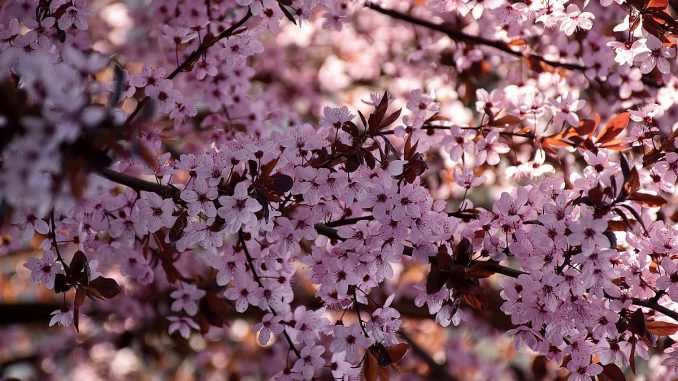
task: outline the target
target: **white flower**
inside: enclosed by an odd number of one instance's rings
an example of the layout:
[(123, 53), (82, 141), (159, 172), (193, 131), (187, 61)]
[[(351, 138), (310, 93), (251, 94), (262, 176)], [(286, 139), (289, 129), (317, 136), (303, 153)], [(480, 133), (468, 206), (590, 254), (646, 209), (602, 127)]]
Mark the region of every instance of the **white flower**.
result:
[(66, 307), (61, 308), (63, 309), (56, 310), (51, 313), (52, 317), (50, 321), (49, 326), (51, 327), (58, 323), (62, 326), (66, 327), (70, 326), (73, 322), (73, 311), (72, 311)]

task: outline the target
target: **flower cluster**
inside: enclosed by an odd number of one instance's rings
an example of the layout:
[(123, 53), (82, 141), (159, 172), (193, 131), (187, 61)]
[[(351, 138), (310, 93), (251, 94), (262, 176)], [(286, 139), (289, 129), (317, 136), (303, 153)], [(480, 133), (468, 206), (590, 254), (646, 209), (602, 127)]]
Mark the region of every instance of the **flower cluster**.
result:
[[(531, 369), (535, 379), (559, 372), (571, 381), (587, 381), (596, 376), (619, 380), (625, 368), (653, 379), (671, 379), (678, 371), (678, 210), (674, 193), (678, 175), (678, 78), (674, 73), (678, 27), (666, 2), (637, 0), (576, 4), (565, 1), (342, 1), (294, 0), (152, 1), (132, 7), (123, 2), (25, 0), (0, 6), (0, 255), (33, 249), (23, 265), (28, 281), (60, 297), (47, 325), (73, 326), (78, 335), (93, 335), (133, 348), (174, 341), (173, 351), (197, 351), (192, 361), (209, 362), (233, 376), (281, 380), (342, 379), (496, 378), (504, 366), (507, 380), (524, 376), (506, 371), (514, 357), (488, 362), (470, 344), (507, 339), (538, 354)], [(61, 344), (89, 348), (91, 360), (103, 358), (104, 346), (73, 338)], [(142, 339), (130, 345), (129, 331)], [(434, 341), (430, 351), (417, 342)]]

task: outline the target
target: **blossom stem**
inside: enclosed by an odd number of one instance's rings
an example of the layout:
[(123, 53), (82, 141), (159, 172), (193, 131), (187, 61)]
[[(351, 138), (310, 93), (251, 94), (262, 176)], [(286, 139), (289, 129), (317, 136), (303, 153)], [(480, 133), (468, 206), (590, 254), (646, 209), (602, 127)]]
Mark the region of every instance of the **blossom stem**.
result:
[[(238, 238), (248, 263), (254, 279), (260, 287), (264, 288), (263, 282), (256, 271), (253, 259), (248, 249), (245, 240), (244, 233), (241, 228), (238, 233)], [(286, 330), (283, 327), (283, 335), (288, 343), (291, 350), (295, 353), (298, 358), (301, 358), (301, 352), (297, 349)], [(273, 307), (269, 306), (268, 308), (273, 315), (277, 316), (278, 314)]]
[(56, 238), (56, 229), (55, 224), (54, 211), (52, 210), (50, 214), (51, 234), (52, 243), (54, 247), (58, 259), (64, 268), (64, 270), (67, 270), (68, 268), (60, 252)]

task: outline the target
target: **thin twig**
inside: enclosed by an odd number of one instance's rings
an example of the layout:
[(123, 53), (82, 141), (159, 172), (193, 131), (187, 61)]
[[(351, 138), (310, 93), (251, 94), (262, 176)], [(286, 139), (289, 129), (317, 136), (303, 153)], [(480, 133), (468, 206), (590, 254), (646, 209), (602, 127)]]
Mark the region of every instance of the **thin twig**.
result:
[[(265, 288), (261, 279), (255, 269), (253, 259), (246, 245), (246, 244), (243, 232), (241, 228), (238, 233), (238, 238), (242, 247), (247, 260), (254, 279), (261, 288)], [(298, 358), (301, 358), (301, 352), (297, 349), (287, 331), (283, 327), (283, 335), (288, 343), (291, 350), (295, 353)], [(268, 307), (272, 314), (277, 316), (278, 314), (273, 307), (270, 306)]]
[[(248, 7), (248, 10), (244, 17), (210, 41), (202, 44), (194, 51), (165, 78), (168, 79), (172, 79), (185, 70), (197, 59), (208, 50), (208, 49), (219, 41), (230, 36), (235, 32), (246, 22), (252, 17), (252, 12)], [(128, 127), (139, 113), (146, 105), (150, 99), (147, 95), (138, 104), (125, 121), (122, 128)]]
[(469, 43), (491, 47), (517, 57), (528, 58), (539, 61), (554, 67), (560, 67), (571, 70), (584, 71), (588, 70), (588, 67), (573, 63), (567, 63), (549, 60), (540, 55), (520, 52), (512, 49), (509, 44), (501, 41), (487, 39), (479, 36), (471, 35), (455, 30), (449, 28), (443, 25), (438, 24), (390, 9), (383, 8), (377, 4), (371, 2), (367, 2), (366, 7), (388, 16), (436, 31), (440, 32), (445, 34), (454, 40)]
[(56, 228), (54, 215), (54, 211), (52, 210), (50, 214), (51, 232), (50, 236), (51, 234), (52, 243), (54, 247), (57, 257), (59, 261), (62, 265), (65, 271), (67, 271), (68, 267), (63, 258), (60, 252), (56, 238)]

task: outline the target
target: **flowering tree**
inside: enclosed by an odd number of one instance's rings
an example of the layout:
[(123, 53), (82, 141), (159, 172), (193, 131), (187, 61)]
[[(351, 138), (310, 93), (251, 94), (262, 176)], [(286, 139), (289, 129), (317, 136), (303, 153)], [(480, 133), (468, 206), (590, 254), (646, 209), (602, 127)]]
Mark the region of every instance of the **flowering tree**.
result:
[[(678, 210), (674, 193), (678, 175), (678, 78), (675, 71), (678, 3), (659, 0), (603, 0), (599, 2), (468, 0), (379, 1), (323, 0), (160, 0), (148, 1), (21, 0), (5, 2), (0, 9), (0, 252), (5, 260), (32, 250), (20, 262), (34, 287), (49, 290), (57, 304), (51, 314), (30, 309), (26, 316), (46, 314), (51, 336), (23, 360), (3, 352), (8, 378), (12, 363), (32, 360), (36, 379), (159, 379), (189, 372), (194, 379), (357, 380), (399, 379), (500, 380), (672, 380), (678, 373)], [(36, 327), (9, 325), (0, 335), (4, 344), (36, 332)], [(21, 270), (8, 279), (20, 283)]]

